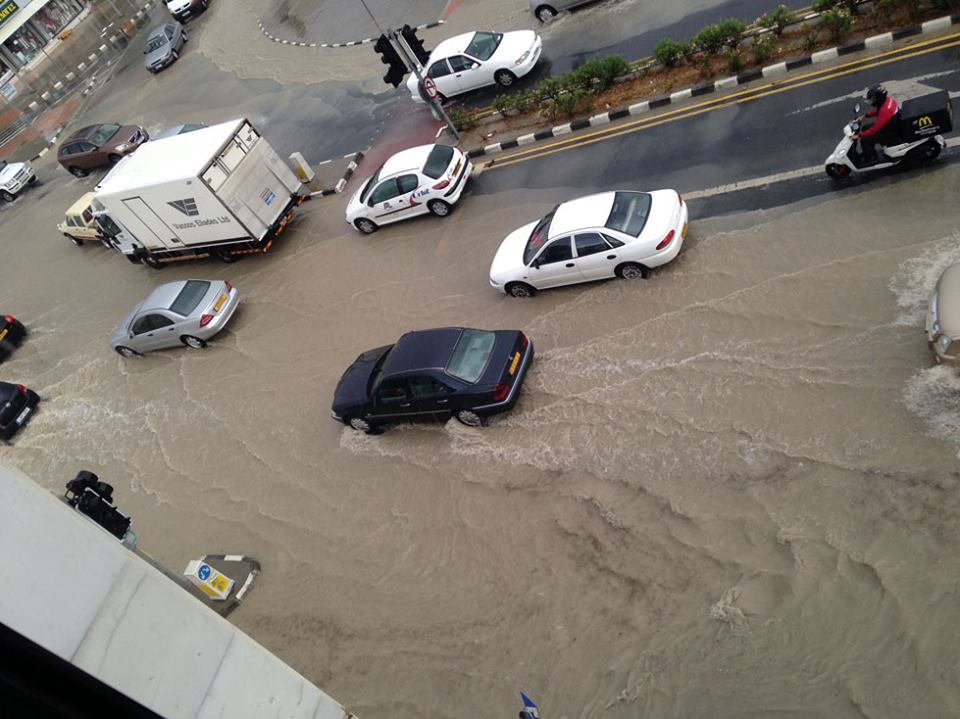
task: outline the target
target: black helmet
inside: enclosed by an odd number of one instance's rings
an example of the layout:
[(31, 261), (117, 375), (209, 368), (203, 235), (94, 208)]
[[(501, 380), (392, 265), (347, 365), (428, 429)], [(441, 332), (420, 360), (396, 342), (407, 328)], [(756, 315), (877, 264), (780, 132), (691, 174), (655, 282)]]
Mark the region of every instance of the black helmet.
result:
[(879, 108), (883, 105), (888, 95), (885, 89), (880, 85), (876, 85), (869, 88), (864, 99), (867, 101), (874, 107)]

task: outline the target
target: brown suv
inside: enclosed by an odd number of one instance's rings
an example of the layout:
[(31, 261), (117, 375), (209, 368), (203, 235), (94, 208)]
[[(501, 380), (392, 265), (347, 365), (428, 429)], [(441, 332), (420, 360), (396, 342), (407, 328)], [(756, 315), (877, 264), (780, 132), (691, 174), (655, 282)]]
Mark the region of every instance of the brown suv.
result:
[(57, 156), (58, 162), (76, 177), (86, 176), (90, 169), (117, 162), (124, 156), (132, 152), (149, 139), (148, 132), (137, 125), (98, 124), (82, 128), (60, 143)]

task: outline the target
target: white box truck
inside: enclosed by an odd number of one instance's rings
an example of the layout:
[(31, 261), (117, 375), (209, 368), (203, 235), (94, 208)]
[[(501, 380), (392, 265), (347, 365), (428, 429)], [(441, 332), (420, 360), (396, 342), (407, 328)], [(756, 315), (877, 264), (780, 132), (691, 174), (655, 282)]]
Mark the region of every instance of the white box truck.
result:
[(98, 185), (93, 206), (96, 220), (109, 243), (135, 263), (142, 262), (152, 267), (189, 258), (217, 257), (229, 263), (241, 255), (267, 251), (305, 198), (300, 180), (246, 119), (239, 119), (145, 143), (134, 153), (120, 161)]

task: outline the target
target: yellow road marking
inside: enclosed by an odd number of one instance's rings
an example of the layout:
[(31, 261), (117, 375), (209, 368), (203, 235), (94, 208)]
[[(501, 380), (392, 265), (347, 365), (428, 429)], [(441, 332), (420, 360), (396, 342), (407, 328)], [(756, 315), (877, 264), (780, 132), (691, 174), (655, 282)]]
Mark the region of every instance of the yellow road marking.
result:
[(777, 81), (756, 87), (633, 121), (614, 127), (579, 135), (506, 155), (503, 159), (496, 158), (482, 165), (484, 170), (493, 170), (563, 151), (573, 149), (715, 110), (750, 101), (899, 61), (960, 45), (960, 32), (958, 32), (851, 62), (799, 75), (784, 81)]

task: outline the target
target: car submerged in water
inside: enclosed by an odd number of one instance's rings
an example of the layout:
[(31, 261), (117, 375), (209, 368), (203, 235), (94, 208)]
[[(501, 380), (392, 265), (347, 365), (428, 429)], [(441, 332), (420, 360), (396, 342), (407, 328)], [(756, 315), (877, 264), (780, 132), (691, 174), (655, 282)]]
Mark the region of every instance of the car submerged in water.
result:
[(467, 426), (478, 427), (491, 415), (507, 411), (516, 403), (522, 383), (534, 353), (533, 345), (523, 332), (512, 330), (490, 331), (459, 327), (448, 327), (406, 333), (394, 344), (372, 349), (360, 355), (341, 377), (334, 394), (332, 418), (357, 430), (373, 434), (385, 425), (413, 421), (445, 421), (452, 416)]

